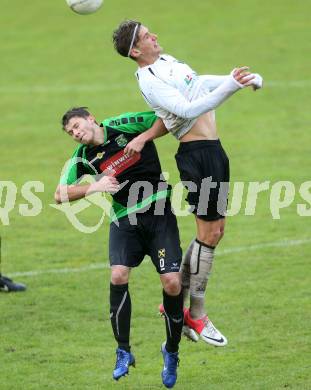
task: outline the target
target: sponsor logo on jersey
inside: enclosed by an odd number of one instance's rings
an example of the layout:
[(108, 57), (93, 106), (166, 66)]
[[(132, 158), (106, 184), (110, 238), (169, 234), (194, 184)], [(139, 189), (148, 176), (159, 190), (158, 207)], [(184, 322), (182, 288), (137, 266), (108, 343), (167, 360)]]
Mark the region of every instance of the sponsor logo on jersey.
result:
[(191, 83), (192, 79), (192, 75), (190, 74), (186, 76), (184, 80), (187, 85), (189, 85)]
[(140, 160), (141, 156), (141, 154), (136, 152), (133, 156), (129, 156), (129, 154), (124, 154), (124, 150), (121, 150), (113, 156), (107, 160), (102, 162), (100, 166), (100, 170), (111, 176), (116, 176), (122, 172), (126, 169), (133, 165)]
[(115, 140), (119, 147), (124, 147), (128, 142), (124, 134), (119, 135), (118, 138), (117, 136)]

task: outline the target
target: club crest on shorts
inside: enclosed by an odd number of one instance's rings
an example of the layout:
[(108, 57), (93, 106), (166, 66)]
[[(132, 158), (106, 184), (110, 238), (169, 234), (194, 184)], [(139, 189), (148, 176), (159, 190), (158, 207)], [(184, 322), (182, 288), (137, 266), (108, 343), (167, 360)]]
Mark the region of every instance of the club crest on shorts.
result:
[(124, 147), (128, 142), (124, 134), (119, 135), (118, 138), (117, 136), (115, 140), (119, 147)]
[(159, 249), (158, 252), (158, 257), (161, 258), (165, 257), (165, 248), (161, 248), (163, 249)]

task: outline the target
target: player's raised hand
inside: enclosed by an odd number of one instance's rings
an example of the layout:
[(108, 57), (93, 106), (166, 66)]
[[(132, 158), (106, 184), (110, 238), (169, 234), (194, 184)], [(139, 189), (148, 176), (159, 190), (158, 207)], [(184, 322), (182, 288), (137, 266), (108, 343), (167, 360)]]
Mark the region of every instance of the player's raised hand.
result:
[(245, 84), (246, 86), (250, 85), (253, 89), (255, 91), (263, 87), (263, 80), (262, 76), (256, 73), (254, 73), (254, 79), (251, 80)]
[(244, 86), (248, 86), (251, 85), (250, 83), (255, 77), (256, 76), (249, 72), (249, 67), (245, 66), (237, 68), (235, 68), (231, 73), (234, 79), (239, 83)]
[(109, 176), (103, 176), (97, 181), (91, 184), (89, 191), (90, 192), (107, 192), (113, 194), (117, 192), (120, 188), (119, 183), (115, 177)]
[(138, 136), (128, 143), (124, 149), (124, 153), (129, 155), (130, 156), (134, 155), (136, 153), (142, 152), (141, 151), (145, 145), (145, 141), (142, 140), (140, 136)]

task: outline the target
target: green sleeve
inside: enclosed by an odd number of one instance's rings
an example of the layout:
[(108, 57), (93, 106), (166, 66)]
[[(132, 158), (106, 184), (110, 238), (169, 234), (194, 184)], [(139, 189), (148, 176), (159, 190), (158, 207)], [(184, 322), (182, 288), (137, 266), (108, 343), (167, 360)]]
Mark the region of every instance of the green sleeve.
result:
[(112, 117), (107, 119), (102, 122), (103, 126), (107, 126), (112, 128), (118, 130), (129, 133), (141, 133), (151, 128), (154, 123), (158, 118), (152, 110), (148, 112), (130, 112), (122, 114), (116, 117)]
[(85, 155), (85, 149), (84, 145), (80, 145), (75, 151), (69, 161), (64, 173), (61, 177), (59, 184), (64, 185), (69, 185), (77, 183), (80, 178), (84, 175), (89, 174), (97, 174), (90, 167)]

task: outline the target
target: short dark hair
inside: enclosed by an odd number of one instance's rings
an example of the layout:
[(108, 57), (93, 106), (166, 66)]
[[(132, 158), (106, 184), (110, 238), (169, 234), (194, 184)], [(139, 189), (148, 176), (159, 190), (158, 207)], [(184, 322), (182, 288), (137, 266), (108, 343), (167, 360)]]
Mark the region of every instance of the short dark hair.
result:
[[(133, 20), (124, 20), (113, 33), (113, 37), (112, 38), (114, 46), (117, 52), (124, 57), (128, 57), (129, 51), (135, 28), (138, 25), (134, 39), (133, 46), (137, 46), (136, 45), (139, 39), (138, 37), (141, 24), (140, 22)], [(131, 55), (129, 57), (135, 60)]]
[(87, 111), (88, 107), (74, 107), (70, 109), (63, 115), (61, 122), (62, 126), (64, 130), (71, 118), (75, 117), (79, 117), (86, 118), (90, 116), (91, 115), (89, 111), (88, 110)]

